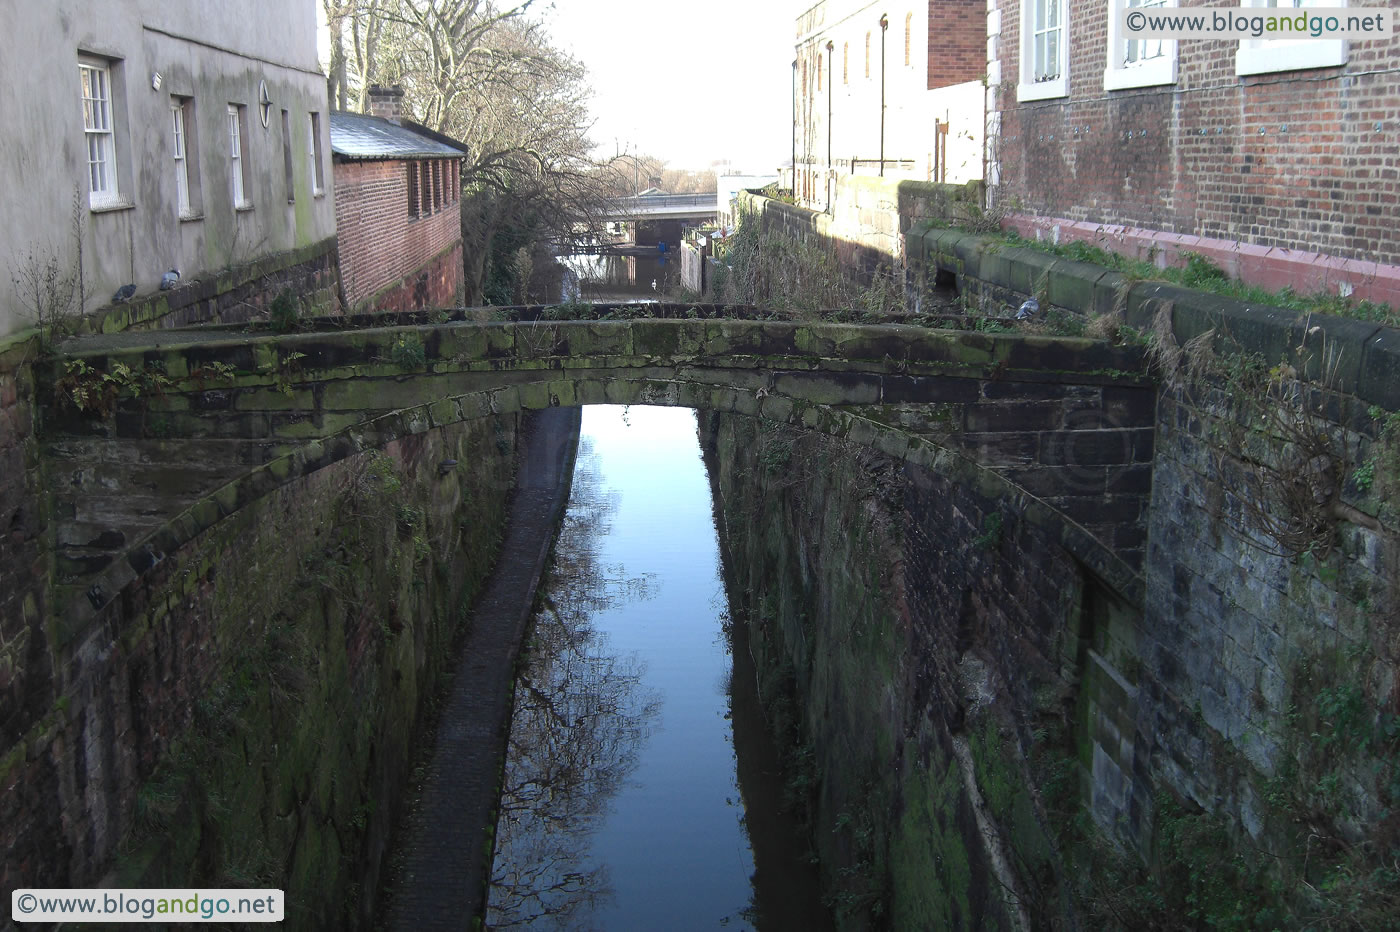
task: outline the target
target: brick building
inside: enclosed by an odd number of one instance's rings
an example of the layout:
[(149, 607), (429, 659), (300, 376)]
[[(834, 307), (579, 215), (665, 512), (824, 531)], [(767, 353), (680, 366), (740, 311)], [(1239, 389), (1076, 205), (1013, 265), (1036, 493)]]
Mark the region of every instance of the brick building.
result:
[(378, 115), (334, 112), (329, 117), (341, 269), (347, 306), (354, 311), (404, 310), (460, 304), (463, 280), (460, 210), (460, 166), (465, 147), (401, 117), (398, 107), (403, 92), (397, 88), (371, 91), (372, 106)]
[[(1060, 239), (1082, 239), (1165, 263), (1180, 263), (1182, 252), (1202, 253), (1237, 277), (1268, 287), (1357, 296), (1400, 305), (1400, 231), (1393, 220), (1400, 187), (1400, 71), (1400, 41), (1392, 35), (1371, 41), (1132, 40), (1117, 34), (1116, 19), (1124, 6), (1148, 5), (1141, 0), (1109, 0), (1108, 4), (1056, 0), (990, 0), (988, 18), (988, 181), (995, 199), (1015, 212), (1009, 222), (1026, 234)], [(1381, 6), (1374, 0), (1359, 0), (1352, 7)], [(1180, 0), (1179, 6), (1202, 6), (1204, 0)]]
[(855, 0), (823, 0), (797, 16), (794, 85), (795, 194), (802, 205), (827, 210), (836, 194), (836, 178), (856, 174), (959, 183), (982, 176), (983, 87), (981, 80), (986, 63), (985, 10), (982, 0), (907, 0), (901, 8)]

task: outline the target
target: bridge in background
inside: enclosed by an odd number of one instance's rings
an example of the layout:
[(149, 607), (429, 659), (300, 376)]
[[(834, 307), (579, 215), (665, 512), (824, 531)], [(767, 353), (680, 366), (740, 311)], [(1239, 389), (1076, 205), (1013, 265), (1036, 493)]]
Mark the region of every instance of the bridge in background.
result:
[(602, 213), (602, 219), (613, 221), (665, 220), (692, 220), (696, 222), (716, 219), (718, 211), (716, 193), (705, 194), (651, 195), (617, 199)]

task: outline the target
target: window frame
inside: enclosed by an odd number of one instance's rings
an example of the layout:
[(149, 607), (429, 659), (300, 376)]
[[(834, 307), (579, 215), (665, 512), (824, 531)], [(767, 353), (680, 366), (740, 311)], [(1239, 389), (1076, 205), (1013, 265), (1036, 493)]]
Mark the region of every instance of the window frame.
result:
[[(114, 90), (111, 61), (93, 56), (79, 54), (78, 59), (80, 100), (82, 104), (86, 162), (89, 187), (89, 208), (95, 210), (124, 206), (117, 166), (117, 152), (114, 116)], [(93, 89), (93, 77), (97, 77), (102, 87), (94, 92), (99, 96), (88, 96)]]
[(295, 204), (295, 196), (294, 167), (291, 142), (291, 126), (290, 111), (286, 109), (280, 109), (283, 150), (284, 179), (286, 190), (286, 199), (288, 204)]
[[(1236, 53), (1235, 76), (1244, 76), (1342, 66), (1347, 63), (1349, 55), (1347, 39), (1324, 40), (1320, 39), (1251, 39), (1241, 39)], [(1291, 9), (1306, 9), (1310, 7), (1349, 7), (1347, 0), (1328, 0), (1324, 3), (1313, 0), (1301, 0)], [(1288, 9), (1270, 3), (1266, 0), (1240, 0), (1243, 7)]]
[(311, 177), (313, 197), (321, 197), (326, 193), (322, 149), (320, 112), (316, 111), (309, 111), (310, 143), (308, 153), (311, 163)]
[(1136, 3), (1132, 0), (1109, 0), (1108, 37), (1103, 85), (1105, 90), (1114, 90), (1175, 84), (1178, 79), (1178, 40), (1160, 40), (1162, 53), (1159, 57), (1126, 63), (1126, 43), (1150, 41), (1130, 39), (1123, 34), (1121, 27), (1122, 14), (1126, 9), (1153, 6), (1170, 5), (1174, 0), (1148, 0)]
[(230, 193), (235, 211), (251, 210), (253, 205), (248, 193), (251, 182), (247, 151), (247, 105), (230, 102), (227, 106), (228, 130), (230, 181)]
[[(1023, 0), (1021, 5), (1020, 78), (1017, 88), (1017, 100), (1022, 101), (1068, 97), (1069, 50), (1068, 45), (1068, 0)], [(1053, 8), (1057, 16), (1055, 27), (1059, 33), (1056, 44), (1059, 72), (1057, 76), (1043, 81), (1025, 81), (1026, 77), (1034, 72), (1034, 55), (1036, 35), (1033, 18), (1039, 2), (1044, 2), (1046, 10)], [(1042, 34), (1049, 32), (1048, 28), (1041, 30)]]
[(196, 189), (195, 178), (191, 169), (193, 161), (191, 157), (192, 145), (190, 130), (192, 107), (192, 98), (171, 94), (170, 102), (172, 141), (172, 157), (175, 162), (177, 216), (182, 220), (195, 219), (200, 215), (196, 205)]

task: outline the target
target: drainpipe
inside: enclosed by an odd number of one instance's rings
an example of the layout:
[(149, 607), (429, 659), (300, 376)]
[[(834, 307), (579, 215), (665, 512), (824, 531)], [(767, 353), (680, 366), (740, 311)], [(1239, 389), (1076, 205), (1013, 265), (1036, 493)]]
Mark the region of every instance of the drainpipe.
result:
[(827, 148), (826, 173), (824, 184), (826, 191), (826, 212), (831, 212), (832, 130), (832, 108), (833, 92), (832, 77), (833, 73), (834, 41), (826, 43), (828, 71), (827, 87), (828, 91)]
[(795, 58), (792, 63), (792, 109), (793, 113), (792, 120), (792, 136), (791, 177), (792, 195), (795, 201), (798, 196), (798, 188), (796, 178), (796, 154), (797, 128), (798, 124), (797, 117), (797, 72), (798, 62)]
[(881, 96), (880, 119), (880, 163), (879, 176), (884, 177), (885, 159), (885, 121), (886, 99), (886, 43), (888, 24), (888, 17), (882, 14), (879, 22), (881, 30)]

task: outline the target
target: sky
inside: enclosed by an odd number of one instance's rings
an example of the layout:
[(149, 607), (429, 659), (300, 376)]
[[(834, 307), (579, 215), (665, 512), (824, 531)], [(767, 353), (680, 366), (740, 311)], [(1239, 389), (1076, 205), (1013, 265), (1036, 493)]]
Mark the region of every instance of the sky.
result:
[(710, 0), (700, 3), (630, 0), (542, 0), (536, 4), (555, 45), (570, 52), (587, 66), (593, 86), (594, 137), (600, 155), (625, 150), (665, 159), (671, 168), (707, 168), (712, 160), (728, 159), (733, 169), (766, 174), (790, 158), (791, 87), (796, 18), (813, 0)]

